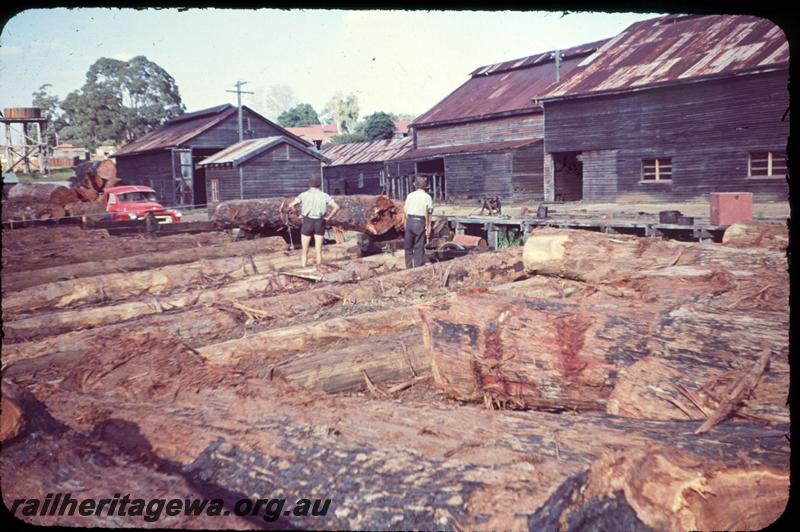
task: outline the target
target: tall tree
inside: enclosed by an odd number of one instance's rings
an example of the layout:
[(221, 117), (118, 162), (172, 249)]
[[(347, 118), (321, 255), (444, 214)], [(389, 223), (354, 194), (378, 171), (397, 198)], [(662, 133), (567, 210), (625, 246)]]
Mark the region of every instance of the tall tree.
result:
[(64, 126), (63, 112), (60, 107), (61, 102), (57, 96), (50, 94), (50, 90), (53, 86), (48, 83), (40, 86), (36, 91), (32, 93), (32, 105), (43, 110), (43, 116), (48, 119), (48, 126), (46, 132), (47, 139), (49, 144), (54, 145), (58, 144), (59, 140), (60, 132)]
[(81, 89), (70, 93), (61, 104), (66, 125), (61, 134), (88, 148), (93, 149), (105, 141), (111, 140), (118, 144), (128, 142), (145, 134), (168, 119), (183, 113), (185, 109), (175, 81), (162, 67), (142, 56), (137, 56), (129, 61), (101, 58), (92, 65), (86, 75), (86, 81)]
[(359, 106), (357, 96), (351, 93), (345, 97), (340, 90), (331, 98), (323, 109), (322, 114), (323, 123), (332, 123), (337, 125), (337, 128), (340, 133), (354, 133), (359, 116)]
[(306, 126), (320, 123), (318, 115), (314, 108), (309, 104), (305, 103), (301, 103), (281, 113), (277, 120), (279, 125), (286, 127), (293, 127)]
[(370, 140), (389, 139), (394, 136), (396, 127), (394, 118), (389, 114), (384, 112), (376, 112), (364, 118), (362, 127), (365, 140)]

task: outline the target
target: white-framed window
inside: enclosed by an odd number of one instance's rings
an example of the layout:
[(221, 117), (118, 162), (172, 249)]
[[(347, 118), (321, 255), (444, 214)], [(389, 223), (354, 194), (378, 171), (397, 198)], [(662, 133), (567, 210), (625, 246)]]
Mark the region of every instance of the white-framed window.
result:
[(358, 178), (358, 188), (364, 188), (364, 176), (363, 172), (360, 172)]
[(748, 162), (748, 177), (785, 177), (787, 172), (786, 153), (782, 152), (765, 151), (763, 152), (750, 152)]
[(379, 175), (379, 186), (384, 187), (385, 185), (385, 172), (384, 170), (380, 170)]
[(641, 176), (641, 181), (647, 182), (664, 181), (672, 181), (672, 162), (671, 158), (655, 158), (653, 159), (642, 159)]
[(219, 195), (219, 179), (210, 179), (210, 193), (212, 202), (220, 202)]

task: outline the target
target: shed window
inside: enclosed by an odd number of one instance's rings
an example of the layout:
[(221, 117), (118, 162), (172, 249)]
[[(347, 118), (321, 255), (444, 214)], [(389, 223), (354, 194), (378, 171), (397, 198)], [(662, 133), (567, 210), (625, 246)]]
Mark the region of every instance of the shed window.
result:
[(380, 170), (379, 175), (379, 184), (381, 187), (385, 186), (385, 172), (384, 170)]
[(216, 202), (220, 201), (219, 196), (219, 179), (210, 179), (210, 193), (212, 202)]
[(749, 170), (748, 175), (751, 177), (769, 177), (778, 176), (782, 177), (786, 175), (787, 165), (785, 152), (750, 152), (749, 157)]
[(364, 176), (363, 172), (360, 172), (358, 178), (358, 188), (364, 188)]
[(667, 181), (672, 180), (672, 165), (671, 158), (658, 158), (654, 159), (642, 159), (642, 181)]

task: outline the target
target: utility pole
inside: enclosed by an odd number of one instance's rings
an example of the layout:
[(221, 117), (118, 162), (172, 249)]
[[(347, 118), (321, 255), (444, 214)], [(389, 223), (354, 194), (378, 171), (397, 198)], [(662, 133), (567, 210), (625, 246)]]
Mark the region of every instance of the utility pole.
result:
[[(241, 96), (243, 94), (255, 94), (252, 92), (244, 91), (240, 90), (242, 86), (248, 82), (245, 81), (237, 81), (235, 84), (236, 90), (229, 90), (225, 92), (237, 93), (238, 119), (238, 124), (239, 142), (244, 141)], [(244, 180), (243, 169), (240, 165), (239, 169), (240, 199), (244, 199)]]
[(246, 81), (237, 81), (235, 84), (236, 90), (228, 90), (225, 92), (236, 93), (237, 95), (238, 117), (239, 141), (244, 140), (243, 129), (242, 107), (241, 100), (241, 94), (254, 94), (253, 92), (243, 91), (242, 92), (241, 87), (245, 84), (249, 82)]

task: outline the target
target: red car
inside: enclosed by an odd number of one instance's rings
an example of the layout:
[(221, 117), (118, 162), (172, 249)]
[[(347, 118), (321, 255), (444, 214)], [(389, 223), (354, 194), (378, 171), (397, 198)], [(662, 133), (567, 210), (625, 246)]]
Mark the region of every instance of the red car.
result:
[(107, 189), (104, 193), (103, 200), (106, 205), (106, 209), (113, 221), (125, 221), (143, 219), (150, 215), (160, 223), (178, 223), (181, 219), (181, 212), (166, 208), (158, 202), (155, 192), (152, 188), (144, 186), (119, 186)]

